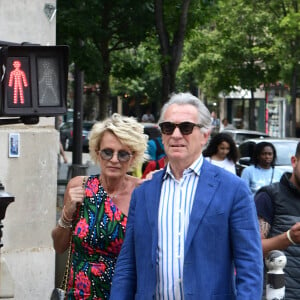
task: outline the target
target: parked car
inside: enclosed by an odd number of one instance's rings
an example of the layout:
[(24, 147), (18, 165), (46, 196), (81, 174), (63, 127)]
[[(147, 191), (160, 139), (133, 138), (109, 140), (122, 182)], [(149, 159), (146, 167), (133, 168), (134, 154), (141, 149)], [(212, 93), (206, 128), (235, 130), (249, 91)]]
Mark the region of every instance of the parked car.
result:
[[(63, 146), (64, 150), (69, 151), (71, 151), (73, 146), (73, 123), (74, 122), (70, 121), (61, 125), (60, 130), (60, 139)], [(83, 121), (82, 126), (82, 144), (84, 153), (89, 151), (89, 145), (88, 147), (89, 141), (89, 135), (92, 128), (92, 126), (96, 123), (93, 121)]]
[(222, 132), (230, 134), (234, 140), (237, 146), (238, 146), (244, 141), (250, 139), (258, 138), (262, 139), (267, 137), (271, 137), (269, 135), (263, 132), (257, 131), (248, 130), (240, 129), (224, 129)]
[[(277, 158), (275, 164), (275, 168), (279, 168), (285, 172), (291, 172), (292, 168), (290, 159), (293, 154), (294, 156), (296, 149), (297, 145), (300, 139), (292, 138), (266, 138), (263, 140), (273, 144), (276, 150)], [(236, 166), (237, 173), (240, 177), (243, 169), (251, 164), (251, 160), (255, 145), (262, 141), (262, 139), (250, 139), (245, 141), (239, 145), (240, 158)]]

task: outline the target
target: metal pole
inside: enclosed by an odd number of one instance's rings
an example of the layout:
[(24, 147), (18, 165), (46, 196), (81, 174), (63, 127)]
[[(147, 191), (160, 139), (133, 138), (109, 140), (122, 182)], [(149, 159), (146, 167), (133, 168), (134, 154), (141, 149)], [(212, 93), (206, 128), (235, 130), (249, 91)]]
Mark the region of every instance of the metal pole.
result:
[(75, 65), (75, 72), (74, 76), (75, 82), (74, 104), (73, 123), (73, 148), (72, 163), (75, 164), (81, 164), (82, 162), (82, 131), (83, 109), (82, 103), (83, 89), (83, 72), (79, 69), (77, 65)]
[(87, 166), (82, 165), (82, 131), (83, 111), (83, 107), (82, 103), (83, 93), (84, 75), (83, 71), (80, 70), (76, 64), (75, 67), (75, 91), (74, 102), (73, 125), (73, 144), (72, 161), (72, 165), (69, 170), (68, 175), (68, 179), (69, 179), (78, 175), (86, 175), (87, 170)]

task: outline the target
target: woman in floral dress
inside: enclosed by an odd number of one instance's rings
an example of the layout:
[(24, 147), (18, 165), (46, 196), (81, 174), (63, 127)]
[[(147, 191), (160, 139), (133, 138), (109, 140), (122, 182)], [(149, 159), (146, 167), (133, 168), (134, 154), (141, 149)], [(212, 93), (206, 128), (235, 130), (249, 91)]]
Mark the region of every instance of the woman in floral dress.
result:
[(57, 225), (52, 232), (54, 247), (57, 253), (62, 253), (68, 248), (71, 240), (72, 254), (71, 264), (67, 292), (67, 299), (109, 299), (110, 289), (116, 261), (124, 238), (131, 195), (134, 188), (140, 184), (141, 180), (126, 174), (143, 161), (147, 143), (142, 127), (135, 119), (122, 116), (114, 113), (110, 119), (95, 124), (91, 132), (89, 144), (91, 158), (100, 165), (101, 174), (87, 177), (79, 176), (72, 178), (67, 185), (62, 213)]

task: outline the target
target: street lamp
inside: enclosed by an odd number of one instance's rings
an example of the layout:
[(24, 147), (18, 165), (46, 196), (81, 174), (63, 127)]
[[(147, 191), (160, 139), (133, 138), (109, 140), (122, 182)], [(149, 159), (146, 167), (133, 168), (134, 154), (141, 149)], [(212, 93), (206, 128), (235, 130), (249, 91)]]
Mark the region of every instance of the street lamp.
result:
[(5, 217), (6, 209), (9, 204), (14, 201), (15, 197), (6, 192), (5, 193), (4, 187), (0, 181), (0, 250), (3, 245), (2, 241), (1, 243), (2, 234), (2, 230), (3, 226), (2, 221)]

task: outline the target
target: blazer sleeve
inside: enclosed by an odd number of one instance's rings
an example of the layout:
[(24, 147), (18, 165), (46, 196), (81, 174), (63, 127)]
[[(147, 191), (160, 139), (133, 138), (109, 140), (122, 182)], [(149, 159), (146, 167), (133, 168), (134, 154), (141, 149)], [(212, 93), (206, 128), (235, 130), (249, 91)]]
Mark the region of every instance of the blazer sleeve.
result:
[(230, 220), (230, 225), (232, 233), (231, 238), (232, 247), (234, 252), (234, 262), (236, 270), (236, 278), (237, 298), (238, 300), (247, 299), (261, 299), (263, 279), (263, 261), (262, 248), (258, 223), (254, 199), (250, 192), (244, 184), (240, 184), (233, 202)]

